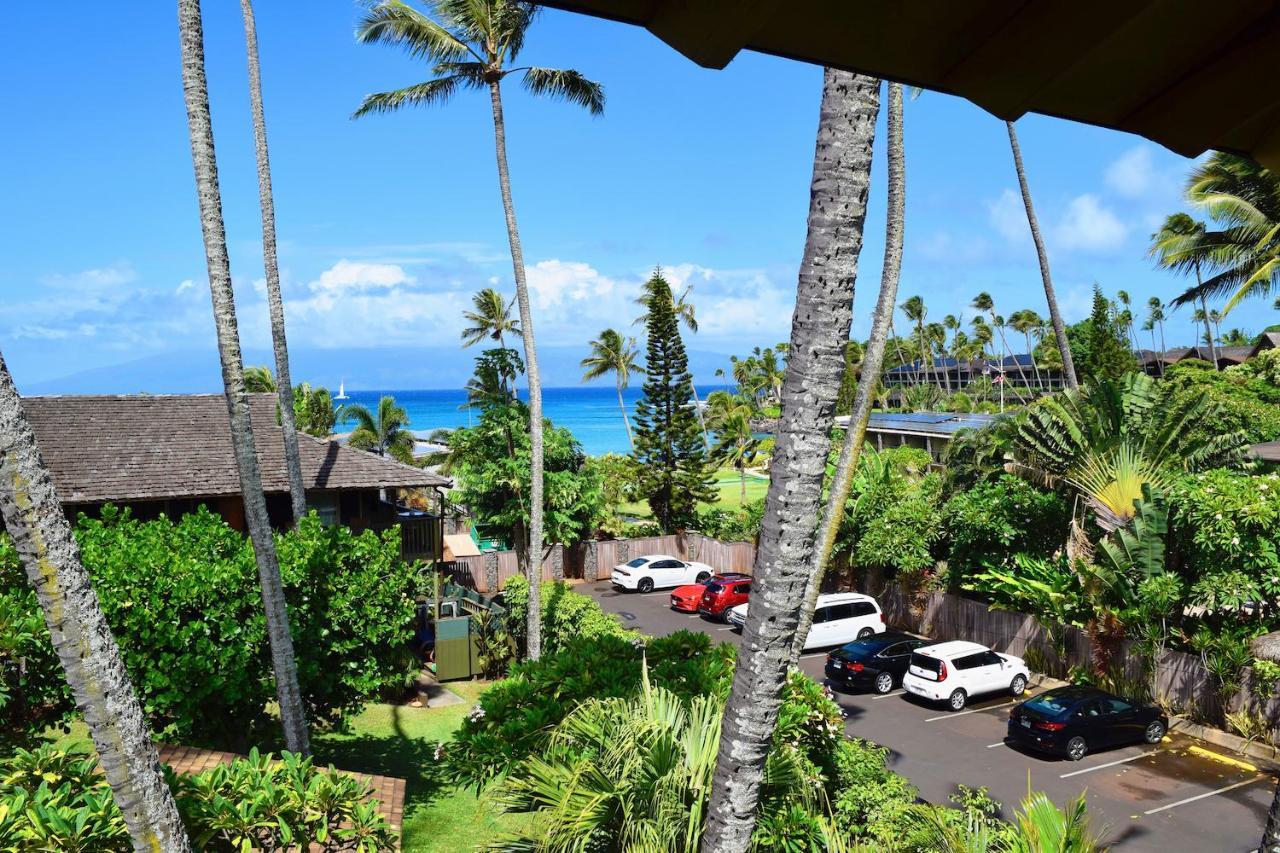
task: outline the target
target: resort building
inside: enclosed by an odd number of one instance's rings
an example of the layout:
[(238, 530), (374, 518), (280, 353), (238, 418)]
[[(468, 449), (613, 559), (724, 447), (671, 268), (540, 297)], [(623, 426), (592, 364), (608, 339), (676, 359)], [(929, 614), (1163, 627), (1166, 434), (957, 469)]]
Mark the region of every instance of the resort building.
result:
[[(978, 430), (991, 423), (997, 416), (982, 414), (961, 414), (941, 412), (897, 413), (873, 412), (869, 418), (866, 440), (879, 451), (894, 447), (909, 446), (926, 450), (935, 463), (940, 463), (947, 446), (957, 433), (966, 429)], [(847, 429), (850, 418), (846, 415), (835, 417), (836, 425)]]
[[(1159, 376), (1163, 368), (1187, 359), (1196, 359), (1214, 363), (1214, 352), (1206, 344), (1195, 347), (1182, 347), (1169, 349), (1162, 352), (1144, 349), (1137, 352), (1138, 357), (1144, 371), (1150, 375)], [(1280, 347), (1280, 332), (1264, 332), (1253, 346), (1216, 346), (1217, 368), (1222, 369), (1240, 364), (1266, 350)]]
[(883, 383), (891, 390), (924, 382), (938, 385), (944, 391), (951, 392), (963, 390), (980, 379), (998, 384), (1002, 382), (1019, 389), (1038, 389), (1044, 393), (1062, 389), (1065, 385), (1060, 371), (1035, 366), (1031, 355), (1025, 353), (998, 358), (958, 360), (954, 358), (935, 357), (930, 365), (919, 359), (883, 372)]
[[(105, 503), (129, 507), (134, 516), (145, 519), (164, 514), (175, 518), (204, 504), (238, 530), (245, 530), (244, 510), (225, 401), (222, 395), (26, 396), (22, 403), (67, 515), (98, 513)], [(441, 509), (450, 480), (392, 459), (299, 433), (299, 452), (308, 505), (326, 522), (344, 524), (356, 531), (386, 529), (399, 524), (404, 556), (415, 559), (439, 559), (442, 554)], [(292, 520), (281, 427), (277, 420), (277, 398), (272, 394), (249, 395), (255, 442), (270, 519), (275, 527), (287, 526)]]

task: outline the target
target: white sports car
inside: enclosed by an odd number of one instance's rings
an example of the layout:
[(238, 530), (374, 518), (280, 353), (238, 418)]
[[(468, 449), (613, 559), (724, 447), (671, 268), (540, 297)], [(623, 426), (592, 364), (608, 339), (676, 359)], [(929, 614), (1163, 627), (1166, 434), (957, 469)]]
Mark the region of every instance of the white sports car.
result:
[(668, 555), (650, 555), (635, 558), (625, 564), (615, 566), (611, 575), (612, 584), (616, 587), (646, 593), (658, 588), (667, 588), (704, 582), (714, 574), (714, 570), (704, 563), (683, 561)]

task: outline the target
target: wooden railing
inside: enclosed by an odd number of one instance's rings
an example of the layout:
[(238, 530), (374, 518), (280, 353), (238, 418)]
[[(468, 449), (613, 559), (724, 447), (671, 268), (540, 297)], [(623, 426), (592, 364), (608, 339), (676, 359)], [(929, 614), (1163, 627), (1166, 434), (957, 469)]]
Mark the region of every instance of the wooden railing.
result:
[(420, 560), (429, 561), (439, 559), (443, 556), (442, 549), (442, 525), (439, 517), (427, 516), (416, 518), (401, 518), (397, 520), (400, 529), (402, 557), (408, 560)]

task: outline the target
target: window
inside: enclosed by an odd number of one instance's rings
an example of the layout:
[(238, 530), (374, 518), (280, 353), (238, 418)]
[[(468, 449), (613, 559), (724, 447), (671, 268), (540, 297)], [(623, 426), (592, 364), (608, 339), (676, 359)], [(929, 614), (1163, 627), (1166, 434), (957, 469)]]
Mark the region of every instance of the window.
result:
[(831, 608), (829, 607), (818, 607), (815, 611), (813, 619), (813, 624), (819, 624), (828, 621)]
[(1003, 664), (1003, 659), (996, 653), (989, 651), (983, 654), (984, 660), (983, 665), (999, 666)]
[(1027, 701), (1025, 707), (1030, 710), (1036, 711), (1051, 717), (1055, 717), (1065, 712), (1070, 707), (1070, 700), (1049, 692), (1033, 698)]
[(853, 604), (844, 603), (842, 604), (834, 604), (829, 606), (829, 610), (828, 621), (832, 621), (848, 619), (854, 617)]
[(954, 660), (954, 665), (957, 670), (965, 670), (974, 669), (984, 665), (986, 653), (977, 653), (959, 657)]
[(910, 649), (909, 643), (900, 642), (889, 646), (880, 653), (882, 657), (900, 657), (908, 653)]
[(717, 595), (722, 591), (723, 587), (719, 582), (706, 584), (706, 592), (713, 595)]
[(934, 674), (936, 681), (936, 676), (941, 670), (942, 662), (933, 657), (915, 652), (913, 652), (910, 659), (910, 665)]
[(1114, 697), (1107, 697), (1100, 700), (1102, 707), (1104, 713), (1110, 713), (1115, 714), (1127, 712), (1133, 710), (1133, 706), (1124, 701)]
[(752, 585), (748, 582), (739, 584), (734, 587), (733, 592), (737, 594), (749, 594)]
[(643, 567), (647, 562), (646, 558), (637, 558), (628, 562), (626, 565), (630, 567), (635, 568)]
[(876, 607), (873, 603), (865, 601), (859, 601), (849, 605), (851, 608), (851, 615), (859, 617), (873, 615), (877, 613)]
[(662, 561), (657, 561), (652, 564), (652, 568), (657, 569), (669, 569), (682, 567), (683, 564), (675, 560), (660, 560)]
[(1078, 707), (1073, 716), (1077, 718), (1095, 718), (1101, 715), (1100, 703), (1094, 699), (1083, 703)]

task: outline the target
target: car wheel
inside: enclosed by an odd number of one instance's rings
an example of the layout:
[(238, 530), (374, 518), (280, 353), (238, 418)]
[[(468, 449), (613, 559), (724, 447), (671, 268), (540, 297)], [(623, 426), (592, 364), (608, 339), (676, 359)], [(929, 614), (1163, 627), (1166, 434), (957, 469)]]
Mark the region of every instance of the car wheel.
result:
[(948, 702), (949, 707), (954, 711), (960, 711), (965, 708), (967, 701), (967, 695), (963, 689), (957, 689), (951, 693)]
[(637, 590), (641, 593), (648, 593), (654, 590), (654, 581), (650, 578), (641, 578), (637, 585)]
[(1069, 759), (1073, 761), (1079, 761), (1088, 753), (1088, 747), (1084, 738), (1079, 736), (1075, 736), (1068, 741), (1066, 748), (1066, 754)]
[(893, 688), (893, 679), (891, 674), (887, 672), (882, 672), (876, 678), (874, 682), (874, 688), (877, 693), (886, 694), (890, 692)]
[(1166, 732), (1164, 724), (1157, 720), (1149, 724), (1144, 731), (1144, 740), (1149, 744), (1157, 744), (1162, 740)]
[(1013, 697), (1021, 696), (1025, 691), (1027, 685), (1027, 681), (1025, 677), (1020, 674), (1015, 676), (1010, 685), (1010, 692)]
[(707, 572), (699, 572), (696, 577), (695, 583), (702, 584), (710, 578), (710, 574)]
[(869, 628), (864, 628), (858, 632), (857, 637), (858, 640), (862, 640), (867, 638), (871, 636), (875, 633), (873, 629)]

